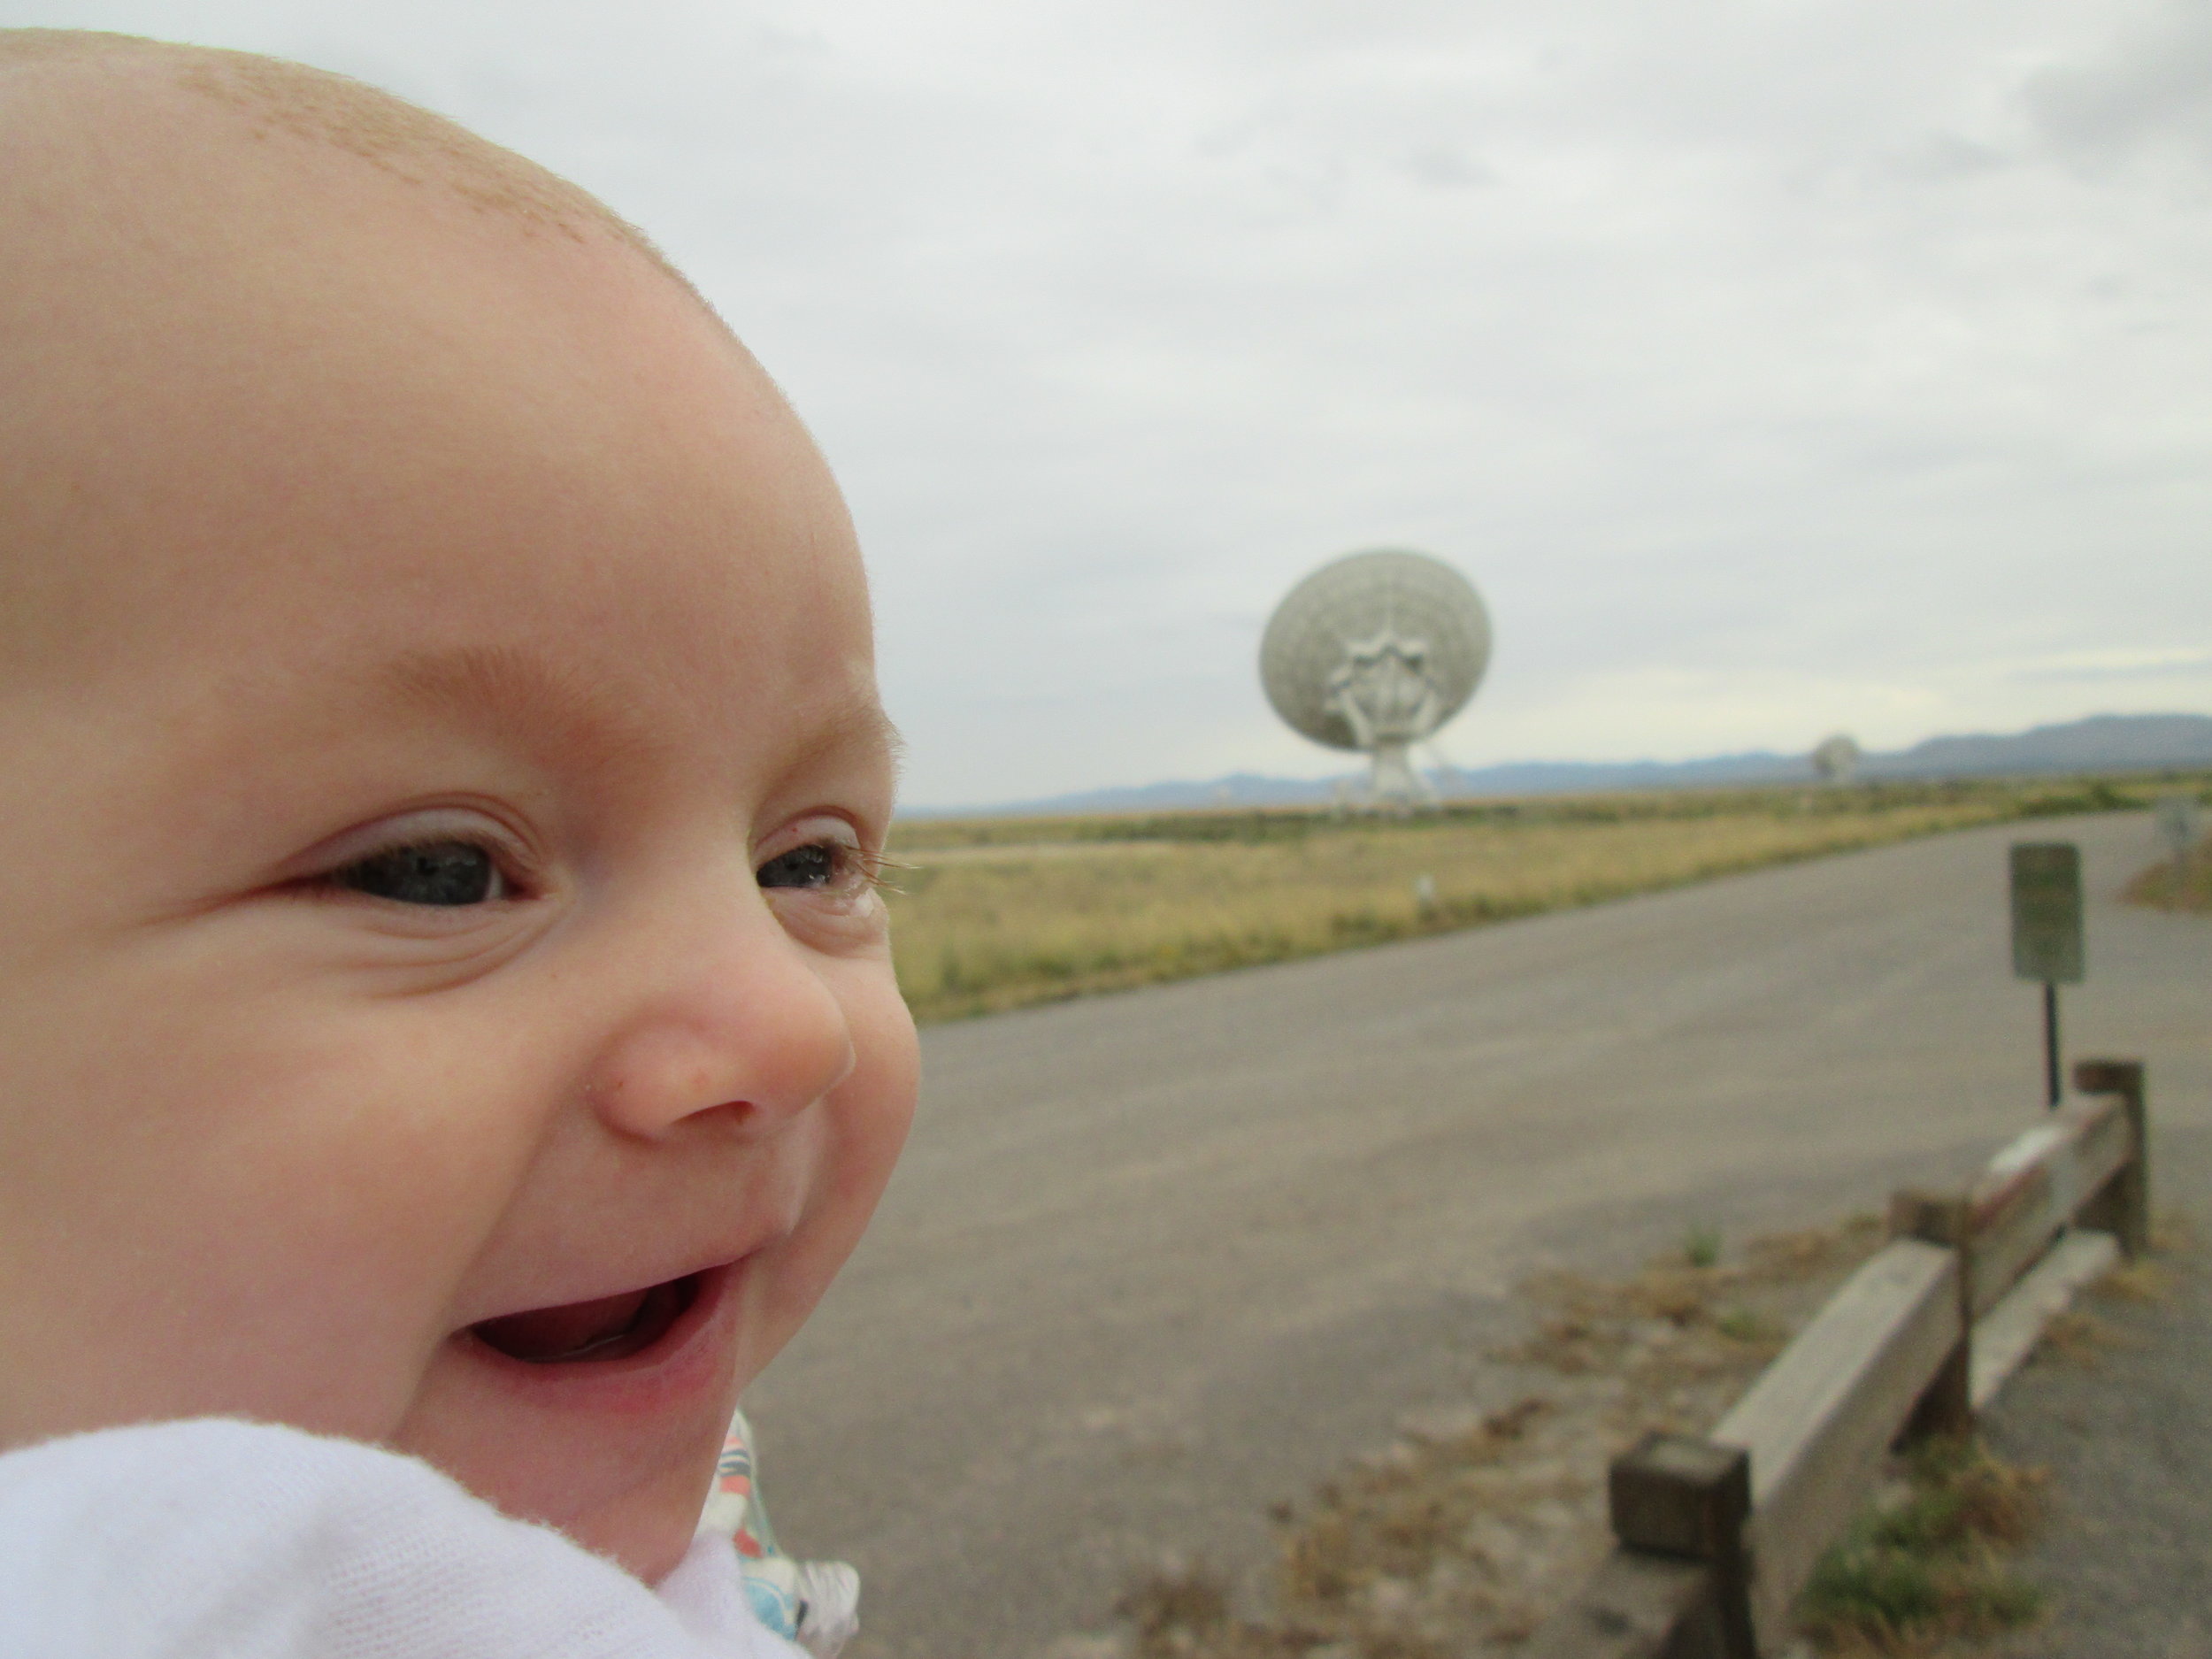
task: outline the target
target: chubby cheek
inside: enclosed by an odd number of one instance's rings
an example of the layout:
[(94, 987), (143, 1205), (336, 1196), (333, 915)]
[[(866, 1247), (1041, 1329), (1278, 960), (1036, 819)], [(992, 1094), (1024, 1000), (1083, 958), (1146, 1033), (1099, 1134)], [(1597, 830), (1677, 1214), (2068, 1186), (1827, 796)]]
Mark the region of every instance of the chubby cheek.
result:
[(10, 1066), (11, 1094), (42, 1102), (45, 1133), (18, 1115), (5, 1137), (6, 1215), (0, 1222), (0, 1337), (12, 1351), (42, 1353), (39, 1368), (7, 1371), (0, 1403), (0, 1436), (12, 1440), (127, 1420), (220, 1413), (245, 1414), (363, 1439), (381, 1438), (405, 1411), (453, 1289), (526, 1156), (527, 1134), (505, 1134), (486, 1095), (498, 1056), (468, 1055), (427, 1033), (328, 1018), (240, 994), (227, 1010), (174, 996), (146, 999), (96, 1048), (78, 1047), (49, 1068)]
[[(717, 1166), (729, 1141), (676, 1138), (649, 1156), (673, 1161), (635, 1172), (667, 1195), (650, 1210), (656, 1225), (682, 1237), (683, 1194), (702, 1176), (709, 1187), (692, 1190), (698, 1233), (715, 1212), (732, 1207), (768, 1215), (789, 1203), (790, 1231), (739, 1266), (726, 1333), (714, 1340), (713, 1383), (695, 1386), (672, 1371), (664, 1399), (641, 1375), (614, 1387), (569, 1386), (553, 1379), (542, 1391), (503, 1386), (463, 1341), (442, 1353), (396, 1443), (436, 1463), (509, 1512), (552, 1524), (650, 1582), (674, 1564), (691, 1538), (732, 1403), (810, 1315), (864, 1232), (902, 1148), (914, 1108), (918, 1069), (913, 1026), (886, 972), (863, 975), (852, 994), (834, 984), (853, 1046), (854, 1069), (824, 1098), (745, 1148), (737, 1164)], [(491, 1253), (514, 1271), (575, 1241), (575, 1205), (533, 1214)], [(557, 1158), (540, 1170), (539, 1195), (616, 1191), (628, 1183), (584, 1180), (586, 1166), (567, 1167)]]
[(840, 964), (833, 980), (854, 1040), (855, 1068), (822, 1103), (817, 1159), (803, 1224), (795, 1234), (740, 1363), (741, 1379), (749, 1382), (798, 1330), (860, 1240), (888, 1181), (910, 1128), (918, 1090), (919, 1060), (915, 1028), (887, 962)]

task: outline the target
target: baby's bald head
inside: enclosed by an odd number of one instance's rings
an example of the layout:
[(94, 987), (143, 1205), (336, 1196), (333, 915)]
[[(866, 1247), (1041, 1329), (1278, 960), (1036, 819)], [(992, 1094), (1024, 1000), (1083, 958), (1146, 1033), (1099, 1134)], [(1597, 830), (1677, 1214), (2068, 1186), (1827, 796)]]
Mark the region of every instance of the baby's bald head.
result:
[(346, 76), (254, 55), (89, 31), (0, 29), (0, 132), (13, 121), (65, 122), (69, 107), (88, 113), (118, 99), (139, 101), (159, 90), (190, 94), (227, 109), (254, 139), (265, 141), (277, 134), (345, 152), (398, 180), (442, 191), (483, 212), (505, 216), (531, 233), (549, 233), (580, 240), (594, 234), (627, 244), (679, 282), (684, 281), (644, 234), (582, 189), (523, 157), (417, 106)]
[[(440, 118), (345, 77), (242, 54), (63, 31), (0, 31), (0, 690), (55, 657), (128, 653), (142, 632), (173, 625), (167, 595), (260, 587), (250, 560), (295, 557), (278, 546), (252, 552), (240, 527), (274, 500), (305, 501), (311, 484), (334, 518), (364, 495), (429, 488), (409, 476), (488, 433), (526, 434), (559, 403), (588, 413), (638, 388), (640, 327), (693, 341), (678, 353), (726, 365), (772, 421), (791, 418), (757, 366), (643, 236), (581, 189)], [(648, 399), (647, 411), (677, 409), (674, 396)]]

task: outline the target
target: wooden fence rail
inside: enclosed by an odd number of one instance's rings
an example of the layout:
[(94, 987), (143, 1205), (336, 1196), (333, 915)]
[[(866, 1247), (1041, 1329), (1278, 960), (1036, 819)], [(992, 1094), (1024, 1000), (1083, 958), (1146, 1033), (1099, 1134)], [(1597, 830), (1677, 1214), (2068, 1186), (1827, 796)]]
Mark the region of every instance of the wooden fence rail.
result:
[(1706, 1438), (1652, 1435), (1611, 1465), (1609, 1495), (1617, 1547), (1576, 1597), (1532, 1637), (1529, 1659), (1749, 1659), (1779, 1653), (1792, 1639), (1791, 1608), (1817, 1560), (1873, 1492), (1890, 1449), (1902, 1438), (1965, 1431), (2072, 1287), (2148, 1246), (2148, 1174), (2144, 1072), (2139, 1062), (2090, 1059), (2075, 1067), (2076, 1087), (2090, 1098), (2063, 1109), (2003, 1148), (1964, 1193), (1899, 1192), (1891, 1202), (1891, 1242), (1855, 1271)]

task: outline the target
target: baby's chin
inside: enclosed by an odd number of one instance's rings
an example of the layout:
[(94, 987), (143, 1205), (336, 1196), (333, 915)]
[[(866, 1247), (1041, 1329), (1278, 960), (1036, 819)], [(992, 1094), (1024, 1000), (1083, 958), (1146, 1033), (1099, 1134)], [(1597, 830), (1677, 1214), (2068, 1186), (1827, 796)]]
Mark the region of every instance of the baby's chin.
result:
[(672, 1319), (665, 1306), (646, 1314), (650, 1329), (595, 1343), (587, 1322), (596, 1310), (552, 1310), (535, 1326), (497, 1321), (450, 1336), (434, 1355), (410, 1409), (389, 1443), (434, 1465), (510, 1516), (551, 1525), (650, 1584), (672, 1571), (690, 1545), (737, 1394), (735, 1304), (721, 1269), (663, 1298), (680, 1304)]

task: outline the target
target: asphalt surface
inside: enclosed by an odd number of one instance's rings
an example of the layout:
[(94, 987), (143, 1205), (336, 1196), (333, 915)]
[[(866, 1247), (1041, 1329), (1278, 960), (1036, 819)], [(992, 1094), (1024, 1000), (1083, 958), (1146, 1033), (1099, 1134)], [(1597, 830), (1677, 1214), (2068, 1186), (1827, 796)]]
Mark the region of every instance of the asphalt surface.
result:
[(1437, 1402), (1501, 1403), (1509, 1382), (1486, 1354), (1521, 1328), (1511, 1286), (1540, 1264), (1622, 1269), (1702, 1224), (1738, 1235), (1878, 1206), (1892, 1186), (1961, 1178), (2042, 1109), (2039, 992), (2008, 977), (2004, 849), (2014, 839), (2077, 839), (2091, 889), (2089, 981), (2065, 997), (2067, 1050), (2147, 1057), (2162, 1133), (2212, 1128), (2212, 925), (2118, 906), (2116, 889), (2160, 851), (2147, 816), (2131, 814), (1964, 833), (1462, 933), (928, 1030), (924, 1111), (870, 1239), (808, 1328), (749, 1393), (771, 1505), (787, 1548), (852, 1560), (864, 1581), (863, 1659), (1031, 1659), (1071, 1632), (1104, 1630), (1130, 1575), (1168, 1553), (1210, 1559), (1250, 1594), (1270, 1556), (1265, 1510), (1386, 1440), (1402, 1412)]

